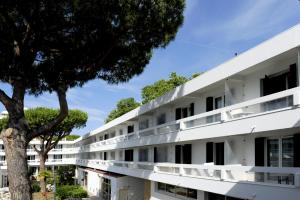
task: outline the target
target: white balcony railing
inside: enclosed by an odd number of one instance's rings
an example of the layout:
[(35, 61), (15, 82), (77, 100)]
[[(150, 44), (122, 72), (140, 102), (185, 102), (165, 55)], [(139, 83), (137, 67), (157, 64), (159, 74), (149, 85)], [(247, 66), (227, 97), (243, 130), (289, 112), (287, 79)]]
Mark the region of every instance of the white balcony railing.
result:
[[(300, 168), (288, 168), (266, 167), (240, 166), (242, 165), (227, 165), (223, 166), (208, 164), (201, 165), (191, 164), (158, 163), (142, 162), (109, 161), (97, 160), (77, 159), (76, 162), (77, 165), (92, 167), (94, 168), (107, 169), (109, 168), (110, 172), (115, 170), (111, 167), (117, 167), (136, 170), (137, 169), (142, 170), (146, 170), (153, 173), (158, 173), (189, 177), (219, 181), (238, 182), (244, 183), (259, 184), (263, 184), (273, 186), (295, 187), (300, 188)], [(123, 168), (121, 172), (126, 173)]]
[(300, 88), (299, 87), (287, 90), (266, 96), (257, 98), (222, 108), (207, 112), (199, 114), (189, 117), (175, 121), (141, 130), (126, 135), (116, 136), (116, 137), (86, 145), (74, 149), (74, 151), (88, 151), (92, 148), (96, 148), (105, 145), (115, 144), (121, 142), (138, 139), (144, 137), (162, 134), (166, 134), (204, 126), (222, 123), (238, 119), (262, 115), (263, 114), (270, 114), (274, 112), (292, 108), (300, 104)]

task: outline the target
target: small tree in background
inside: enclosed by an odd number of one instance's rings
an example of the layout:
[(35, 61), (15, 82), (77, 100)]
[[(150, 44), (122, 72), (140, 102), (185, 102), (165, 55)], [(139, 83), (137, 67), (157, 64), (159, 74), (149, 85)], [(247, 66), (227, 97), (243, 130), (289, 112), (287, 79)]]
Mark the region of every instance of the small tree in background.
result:
[(141, 93), (142, 99), (142, 104), (145, 104), (158, 97), (163, 95), (173, 89), (180, 85), (181, 85), (188, 81), (189, 79), (183, 76), (178, 75), (174, 72), (169, 75), (169, 79), (163, 79), (159, 80), (152, 84), (144, 87), (142, 90), (142, 95)]
[(122, 99), (119, 101), (118, 102), (115, 109), (111, 111), (105, 121), (105, 123), (107, 123), (115, 119), (132, 110), (140, 106), (140, 103), (136, 102), (134, 98), (124, 98), (126, 99)]
[[(85, 126), (88, 118), (87, 113), (83, 112), (79, 110), (70, 110), (67, 117), (57, 126), (50, 133), (37, 137), (40, 141), (40, 147), (38, 148), (34, 146), (35, 151), (38, 153), (40, 161), (40, 172), (39, 177), (41, 192), (46, 192), (46, 178), (48, 177), (48, 173), (46, 170), (45, 163), (48, 157), (48, 152), (54, 148), (58, 143), (62, 139), (69, 136), (72, 130), (75, 129), (81, 128)], [(25, 117), (27, 121), (30, 128), (33, 129), (37, 128), (46, 124), (53, 120), (58, 114), (59, 110), (55, 109), (45, 108), (39, 107), (41, 108), (37, 108), (29, 109), (25, 111)], [(0, 120), (0, 126), (1, 130), (6, 128), (8, 124), (7, 125), (8, 119), (4, 118)]]

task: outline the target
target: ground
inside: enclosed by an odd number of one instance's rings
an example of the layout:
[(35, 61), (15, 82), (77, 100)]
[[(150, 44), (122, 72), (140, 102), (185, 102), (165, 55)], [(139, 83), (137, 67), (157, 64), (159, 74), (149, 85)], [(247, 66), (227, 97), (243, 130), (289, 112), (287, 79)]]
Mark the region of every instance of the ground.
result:
[(53, 200), (54, 199), (53, 194), (52, 192), (48, 192), (46, 198), (42, 196), (40, 192), (36, 193), (33, 193), (33, 200)]

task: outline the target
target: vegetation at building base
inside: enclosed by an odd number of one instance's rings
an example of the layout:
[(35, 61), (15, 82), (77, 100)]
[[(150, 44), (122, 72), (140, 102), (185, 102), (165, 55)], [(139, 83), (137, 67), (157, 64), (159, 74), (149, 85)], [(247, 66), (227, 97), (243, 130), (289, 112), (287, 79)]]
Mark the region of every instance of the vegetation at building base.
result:
[(127, 98), (123, 99), (120, 99), (122, 100), (118, 101), (116, 108), (110, 112), (108, 116), (105, 121), (105, 123), (107, 123), (113, 120), (134, 109), (141, 105), (139, 104), (141, 103), (136, 102), (134, 98)]
[[(0, 101), (8, 112), (9, 116), (9, 127), (0, 133), (4, 144), (8, 171), (9, 189), (13, 200), (32, 200), (26, 151), (28, 143), (34, 138), (46, 135), (50, 132), (67, 117), (68, 113), (67, 91), (71, 88), (80, 87), (90, 80), (101, 79), (110, 84), (115, 84), (128, 81), (134, 76), (141, 74), (151, 58), (153, 49), (166, 47), (175, 37), (179, 27), (183, 22), (184, 0), (174, 0), (170, 1), (164, 0), (143, 1), (129, 0), (124, 1), (114, 0), (103, 0), (99, 1), (89, 0), (80, 1), (76, 0), (18, 1), (4, 0), (0, 6), (0, 82), (6, 84), (11, 88), (12, 94), (8, 94), (4, 89), (0, 89)], [(50, 122), (35, 129), (30, 129), (24, 113), (25, 95), (41, 95), (45, 93), (57, 93), (60, 110), (58, 115)]]
[[(142, 104), (145, 104), (158, 97), (163, 95), (179, 86), (196, 77), (202, 74), (203, 73), (197, 73), (193, 74), (190, 78), (188, 78), (184, 76), (178, 75), (174, 72), (173, 72), (169, 75), (169, 79), (162, 79), (157, 81), (150, 85), (144, 87), (141, 92)], [(112, 110), (108, 116), (105, 121), (107, 123), (123, 115), (141, 105), (141, 104), (137, 102), (134, 98), (124, 98), (126, 99), (121, 99), (117, 104), (116, 109)]]
[(57, 191), (58, 200), (63, 200), (67, 198), (84, 198), (88, 197), (88, 195), (87, 193), (81, 186), (77, 185), (64, 185), (62, 186), (58, 186), (56, 191)]
[(67, 165), (69, 166), (59, 166), (57, 170), (56, 171), (58, 179), (58, 184), (61, 185), (73, 185), (75, 181), (74, 179), (75, 175), (75, 171), (76, 167), (72, 165)]

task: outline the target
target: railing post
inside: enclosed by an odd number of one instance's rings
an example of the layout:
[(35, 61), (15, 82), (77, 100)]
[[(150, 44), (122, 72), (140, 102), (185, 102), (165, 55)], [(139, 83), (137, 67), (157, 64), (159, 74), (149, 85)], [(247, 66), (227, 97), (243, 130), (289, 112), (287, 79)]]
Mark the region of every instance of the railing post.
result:
[(184, 169), (181, 165), (179, 168), (179, 174), (180, 176), (184, 176), (185, 175), (184, 170)]
[(293, 106), (297, 106), (300, 105), (300, 91), (299, 93), (298, 91), (294, 93), (293, 96)]
[(182, 121), (180, 121), (179, 126), (179, 130), (184, 130), (186, 128), (184, 122)]
[(226, 111), (222, 111), (221, 114), (221, 122), (227, 121), (228, 119), (227, 112)]
[(295, 173), (294, 176), (294, 186), (298, 188), (300, 187), (300, 173)]

